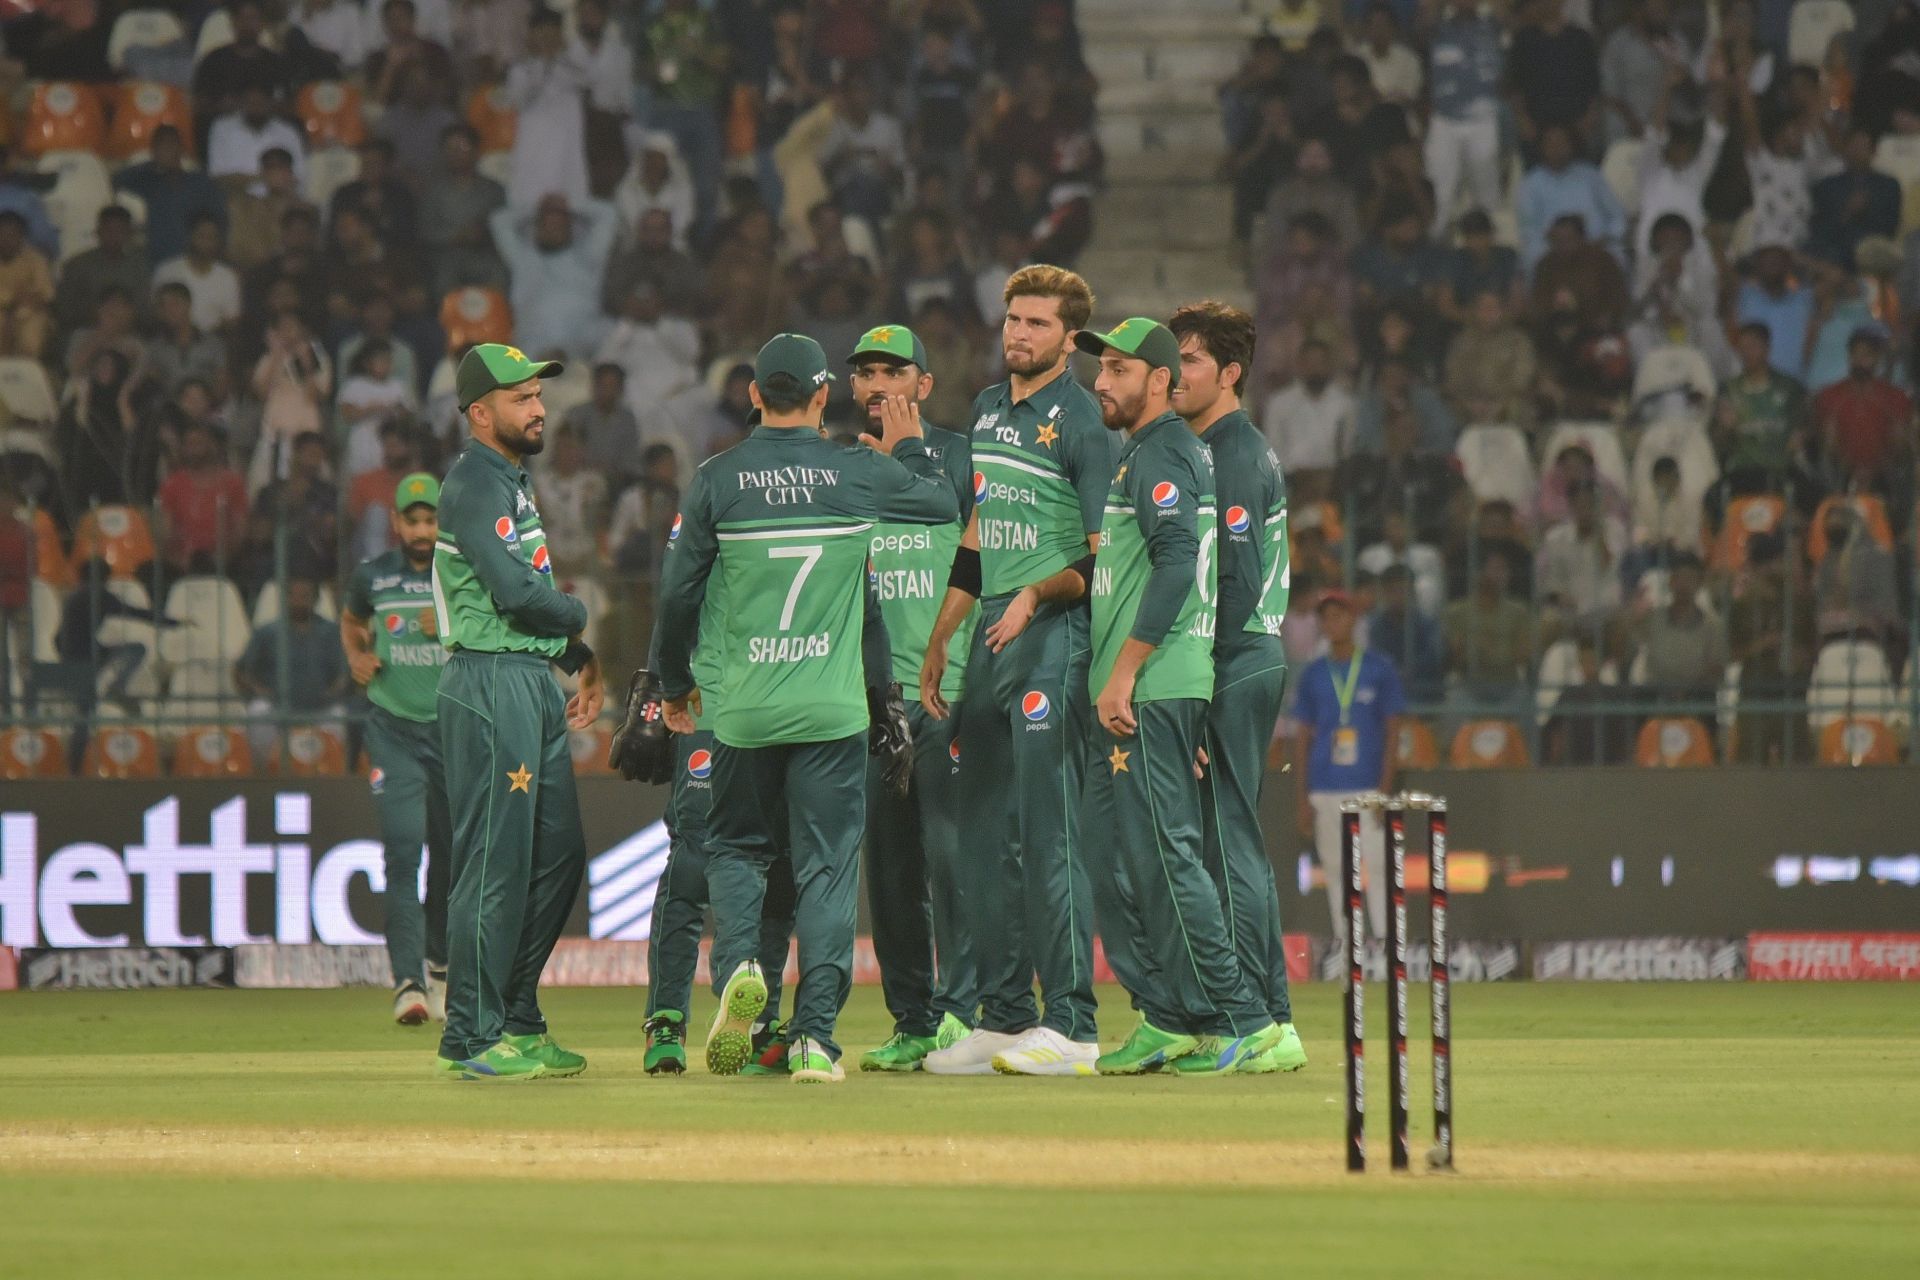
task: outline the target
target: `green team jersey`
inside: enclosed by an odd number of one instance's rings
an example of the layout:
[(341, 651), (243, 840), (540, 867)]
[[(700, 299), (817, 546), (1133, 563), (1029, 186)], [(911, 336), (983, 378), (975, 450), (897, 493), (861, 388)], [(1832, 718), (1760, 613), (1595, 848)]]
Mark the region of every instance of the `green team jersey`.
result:
[(1216, 591), (1215, 557), (1216, 525), (1213, 469), (1204, 449), (1185, 421), (1170, 411), (1132, 434), (1124, 446), (1105, 506), (1092, 593), (1092, 657), (1088, 684), (1096, 699), (1110, 676), (1125, 640), (1131, 637), (1156, 646), (1137, 674), (1134, 701), (1212, 697)]
[(1244, 642), (1245, 634), (1280, 636), (1290, 591), (1287, 491), (1277, 455), (1243, 410), (1235, 410), (1214, 423), (1200, 438), (1213, 460), (1220, 531), (1217, 560), (1219, 647), (1223, 650)]
[[(868, 542), (873, 584), (892, 647), (892, 679), (900, 683), (906, 697), (917, 701), (921, 669), (932, 631), (946, 593), (949, 573), (972, 503), (973, 487), (970, 443), (964, 435), (923, 423), (927, 456), (937, 463), (959, 506), (959, 519), (955, 523), (933, 526), (896, 522), (877, 523)], [(950, 702), (959, 699), (978, 614), (978, 605), (955, 632), (948, 647), (948, 661), (940, 694)]]
[(1113, 447), (1095, 399), (1065, 370), (1021, 401), (1014, 401), (1010, 381), (989, 388), (976, 398), (971, 436), (973, 503), (977, 520), (984, 597), (1008, 595), (1058, 572), (1085, 557), (1088, 536), (1099, 532), (1113, 465)]
[(549, 552), (527, 472), (493, 449), (474, 441), (456, 460), (443, 483), (432, 582), (442, 641), (447, 648), (487, 652), (529, 652), (557, 658), (586, 622), (586, 606), (555, 587)]
[(713, 646), (725, 695), (711, 725), (718, 741), (741, 748), (836, 740), (864, 730), (868, 724), (862, 649), (869, 536), (877, 522), (943, 525), (958, 518), (956, 497), (919, 440), (902, 442), (891, 459), (866, 448), (834, 445), (809, 429), (757, 427), (746, 440), (701, 465), (669, 537), (659, 601), (659, 664), (665, 696), (682, 698), (696, 683), (690, 660), (710, 577), (717, 574), (728, 605), (698, 637), (701, 649)]
[(370, 701), (399, 718), (419, 722), (434, 722), (437, 717), (437, 683), (448, 653), (437, 635), (437, 618), (431, 632), (424, 622), (434, 616), (431, 569), (413, 569), (403, 550), (393, 549), (358, 564), (349, 583), (344, 607), (355, 617), (366, 621), (372, 634), (372, 650), (382, 665), (367, 689)]

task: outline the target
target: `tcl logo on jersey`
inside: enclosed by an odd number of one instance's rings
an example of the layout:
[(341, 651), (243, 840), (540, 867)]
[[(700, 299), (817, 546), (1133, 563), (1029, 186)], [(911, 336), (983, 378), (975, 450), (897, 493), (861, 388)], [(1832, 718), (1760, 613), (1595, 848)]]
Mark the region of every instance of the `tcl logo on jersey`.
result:
[(1245, 533), (1250, 526), (1250, 516), (1245, 508), (1237, 505), (1228, 508), (1226, 515), (1226, 526), (1231, 533)]
[(1179, 492), (1176, 486), (1170, 482), (1159, 482), (1152, 491), (1152, 499), (1156, 507), (1166, 509), (1174, 507), (1179, 502)]
[(385, 628), (390, 635), (397, 636), (402, 635), (406, 629), (405, 619), (400, 614), (388, 614), (384, 624)]
[(682, 515), (677, 513), (670, 528), (667, 541), (671, 542), (677, 540), (682, 531), (683, 521)]
[(1034, 690), (1025, 694), (1021, 706), (1022, 714), (1028, 722), (1029, 730), (1049, 728), (1046, 721), (1050, 713), (1051, 706), (1049, 698), (1042, 691)]
[(518, 534), (517, 529), (511, 517), (502, 516), (497, 520), (494, 527), (497, 536), (505, 542), (511, 544), (518, 541)]
[(536, 572), (551, 575), (550, 557), (547, 546), (543, 544), (534, 551), (531, 563)]
[(974, 500), (976, 505), (983, 504), (987, 499), (988, 494), (987, 483), (983, 473), (976, 471), (973, 478), (974, 492)]
[(702, 749), (693, 751), (688, 759), (687, 770), (689, 775), (694, 779), (703, 780), (708, 778), (712, 771), (712, 753), (707, 750)]

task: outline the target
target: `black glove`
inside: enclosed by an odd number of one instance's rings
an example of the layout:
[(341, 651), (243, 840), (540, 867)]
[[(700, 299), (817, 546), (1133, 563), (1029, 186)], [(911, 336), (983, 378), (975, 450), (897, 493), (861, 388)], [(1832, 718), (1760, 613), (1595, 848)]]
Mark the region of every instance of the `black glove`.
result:
[(672, 772), (672, 754), (669, 731), (664, 719), (661, 685), (657, 676), (643, 668), (635, 671), (629, 685), (623, 717), (611, 739), (608, 764), (628, 780), (660, 785), (669, 783)]
[(912, 776), (912, 737), (900, 683), (893, 682), (881, 689), (868, 687), (867, 694), (870, 715), (869, 754), (886, 760), (883, 776), (884, 784), (897, 795), (906, 796)]

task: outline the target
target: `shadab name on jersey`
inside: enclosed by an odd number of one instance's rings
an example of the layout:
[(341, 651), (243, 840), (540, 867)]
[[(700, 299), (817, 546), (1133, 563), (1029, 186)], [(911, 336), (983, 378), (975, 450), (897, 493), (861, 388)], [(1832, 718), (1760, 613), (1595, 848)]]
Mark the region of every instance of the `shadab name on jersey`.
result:
[(792, 663), (814, 658), (824, 658), (830, 655), (831, 642), (830, 633), (821, 632), (803, 636), (774, 636), (752, 637), (748, 644), (748, 661), (755, 664), (775, 664)]

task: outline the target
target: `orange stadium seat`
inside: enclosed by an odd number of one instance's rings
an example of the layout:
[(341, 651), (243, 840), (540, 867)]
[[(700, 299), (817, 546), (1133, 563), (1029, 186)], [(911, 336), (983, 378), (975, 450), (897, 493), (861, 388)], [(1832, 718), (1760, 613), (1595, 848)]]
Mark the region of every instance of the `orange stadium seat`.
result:
[(297, 113), (304, 127), (309, 147), (315, 149), (338, 146), (357, 147), (365, 140), (366, 133), (362, 110), (361, 92), (356, 85), (338, 81), (319, 81), (302, 87), (296, 102)]
[(0, 731), (0, 780), (12, 781), (65, 776), (67, 771), (65, 750), (57, 734), (46, 728), (11, 728)]
[(1833, 721), (1822, 730), (1819, 745), (1819, 758), (1822, 764), (1849, 766), (1897, 764), (1899, 757), (1898, 744), (1890, 728), (1878, 718), (1856, 717)]
[(586, 729), (570, 731), (570, 749), (575, 773), (582, 775), (600, 775), (613, 773), (608, 763), (611, 733), (602, 725), (597, 724)]
[(1464, 723), (1455, 734), (1449, 753), (1449, 764), (1455, 769), (1522, 767), (1532, 763), (1521, 728), (1513, 721), (1501, 719), (1480, 719)]
[(1807, 551), (1810, 561), (1817, 566), (1825, 559), (1828, 549), (1825, 521), (1830, 511), (1842, 505), (1849, 507), (1859, 516), (1871, 538), (1882, 550), (1893, 550), (1893, 535), (1884, 502), (1877, 496), (1870, 494), (1835, 494), (1824, 499), (1818, 507), (1807, 531)]
[(486, 342), (512, 342), (512, 311), (506, 299), (498, 290), (478, 287), (466, 287), (450, 291), (442, 301), (439, 319), (447, 338), (449, 352), (456, 352), (474, 344)]
[(1407, 717), (1401, 721), (1395, 744), (1395, 756), (1398, 767), (1406, 769), (1424, 769), (1436, 767), (1439, 762), (1439, 752), (1433, 730), (1423, 721)]
[(105, 144), (105, 154), (109, 160), (128, 161), (150, 152), (152, 135), (161, 126), (170, 125), (178, 131), (184, 145), (190, 152), (195, 134), (190, 104), (184, 92), (176, 86), (153, 82), (142, 81), (119, 84), (113, 91), (113, 116)]
[(479, 136), (481, 154), (511, 151), (517, 132), (517, 112), (508, 104), (503, 85), (476, 88), (467, 100), (466, 120)]
[(113, 577), (132, 578), (143, 567), (151, 563), (155, 556), (154, 540), (146, 517), (136, 508), (118, 505), (96, 507), (83, 517), (75, 534), (72, 556), (75, 581), (87, 561), (97, 557), (107, 560)]
[(252, 772), (251, 753), (244, 730), (236, 726), (198, 726), (186, 730), (175, 744), (171, 772), (176, 777), (205, 778), (248, 774)]
[(1774, 495), (1754, 495), (1735, 499), (1728, 506), (1722, 527), (1714, 545), (1712, 557), (1713, 568), (1731, 573), (1745, 567), (1747, 556), (1747, 542), (1752, 536), (1774, 532), (1780, 527), (1786, 512), (1785, 499)]
[(1635, 764), (1645, 767), (1688, 767), (1713, 765), (1715, 761), (1712, 743), (1705, 729), (1698, 720), (1680, 717), (1649, 719), (1638, 734), (1635, 753)]
[(93, 86), (67, 81), (51, 81), (35, 84), (25, 123), (18, 136), (18, 145), (25, 153), (36, 156), (46, 152), (65, 151), (101, 152), (106, 140), (106, 114), (100, 98)]
[(287, 731), (278, 767), (280, 773), (292, 776), (343, 776), (347, 770), (345, 743), (337, 733), (329, 729), (311, 726), (297, 726)]
[(89, 739), (83, 758), (80, 772), (83, 777), (101, 779), (149, 779), (161, 776), (159, 749), (154, 735), (147, 729), (130, 725), (116, 724), (102, 728)]

